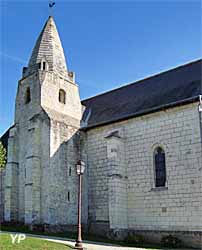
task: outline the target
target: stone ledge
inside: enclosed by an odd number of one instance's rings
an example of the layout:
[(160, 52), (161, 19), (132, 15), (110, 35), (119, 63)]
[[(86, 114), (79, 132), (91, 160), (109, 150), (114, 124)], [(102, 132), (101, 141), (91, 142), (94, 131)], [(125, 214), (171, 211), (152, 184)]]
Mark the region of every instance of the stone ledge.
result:
[(150, 191), (156, 191), (154, 192), (158, 191), (156, 192), (160, 191), (164, 191), (168, 190), (168, 187), (154, 187), (153, 189), (152, 187)]

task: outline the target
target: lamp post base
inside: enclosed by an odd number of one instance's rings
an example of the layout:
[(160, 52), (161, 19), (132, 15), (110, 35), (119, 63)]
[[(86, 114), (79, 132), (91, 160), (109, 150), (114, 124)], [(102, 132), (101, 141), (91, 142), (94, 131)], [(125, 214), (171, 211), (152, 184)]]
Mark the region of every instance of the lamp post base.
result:
[(75, 247), (74, 248), (79, 250), (83, 250), (83, 246), (81, 241), (76, 241)]

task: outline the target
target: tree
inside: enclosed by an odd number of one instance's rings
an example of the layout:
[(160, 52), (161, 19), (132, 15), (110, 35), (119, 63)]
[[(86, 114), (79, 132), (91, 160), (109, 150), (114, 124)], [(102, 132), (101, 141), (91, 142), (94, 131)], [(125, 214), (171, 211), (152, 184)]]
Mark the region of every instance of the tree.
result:
[(3, 145), (1, 141), (0, 142), (0, 169), (4, 168), (6, 164), (6, 150)]

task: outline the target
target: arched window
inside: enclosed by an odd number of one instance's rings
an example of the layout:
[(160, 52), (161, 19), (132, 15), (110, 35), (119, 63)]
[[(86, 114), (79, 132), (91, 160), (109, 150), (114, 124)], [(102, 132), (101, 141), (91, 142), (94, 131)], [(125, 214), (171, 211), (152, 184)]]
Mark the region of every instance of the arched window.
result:
[(158, 187), (165, 187), (166, 183), (166, 169), (165, 154), (164, 150), (160, 147), (157, 147), (154, 152), (154, 156), (155, 172), (155, 186)]
[(31, 100), (31, 96), (30, 89), (28, 86), (25, 93), (25, 104), (29, 103)]
[(59, 92), (59, 102), (60, 102), (64, 104), (66, 103), (66, 94), (64, 90), (60, 89)]

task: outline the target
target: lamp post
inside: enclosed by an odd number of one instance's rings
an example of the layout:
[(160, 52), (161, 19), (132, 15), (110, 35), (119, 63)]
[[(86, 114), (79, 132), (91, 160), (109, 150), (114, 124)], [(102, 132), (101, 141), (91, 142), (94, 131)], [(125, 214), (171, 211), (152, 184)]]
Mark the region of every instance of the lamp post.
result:
[(76, 171), (79, 178), (79, 182), (78, 195), (78, 234), (75, 246), (76, 249), (83, 250), (82, 242), (81, 231), (81, 199), (82, 187), (81, 183), (82, 185), (82, 176), (84, 172), (85, 168), (85, 163), (83, 161), (79, 160), (76, 165)]

